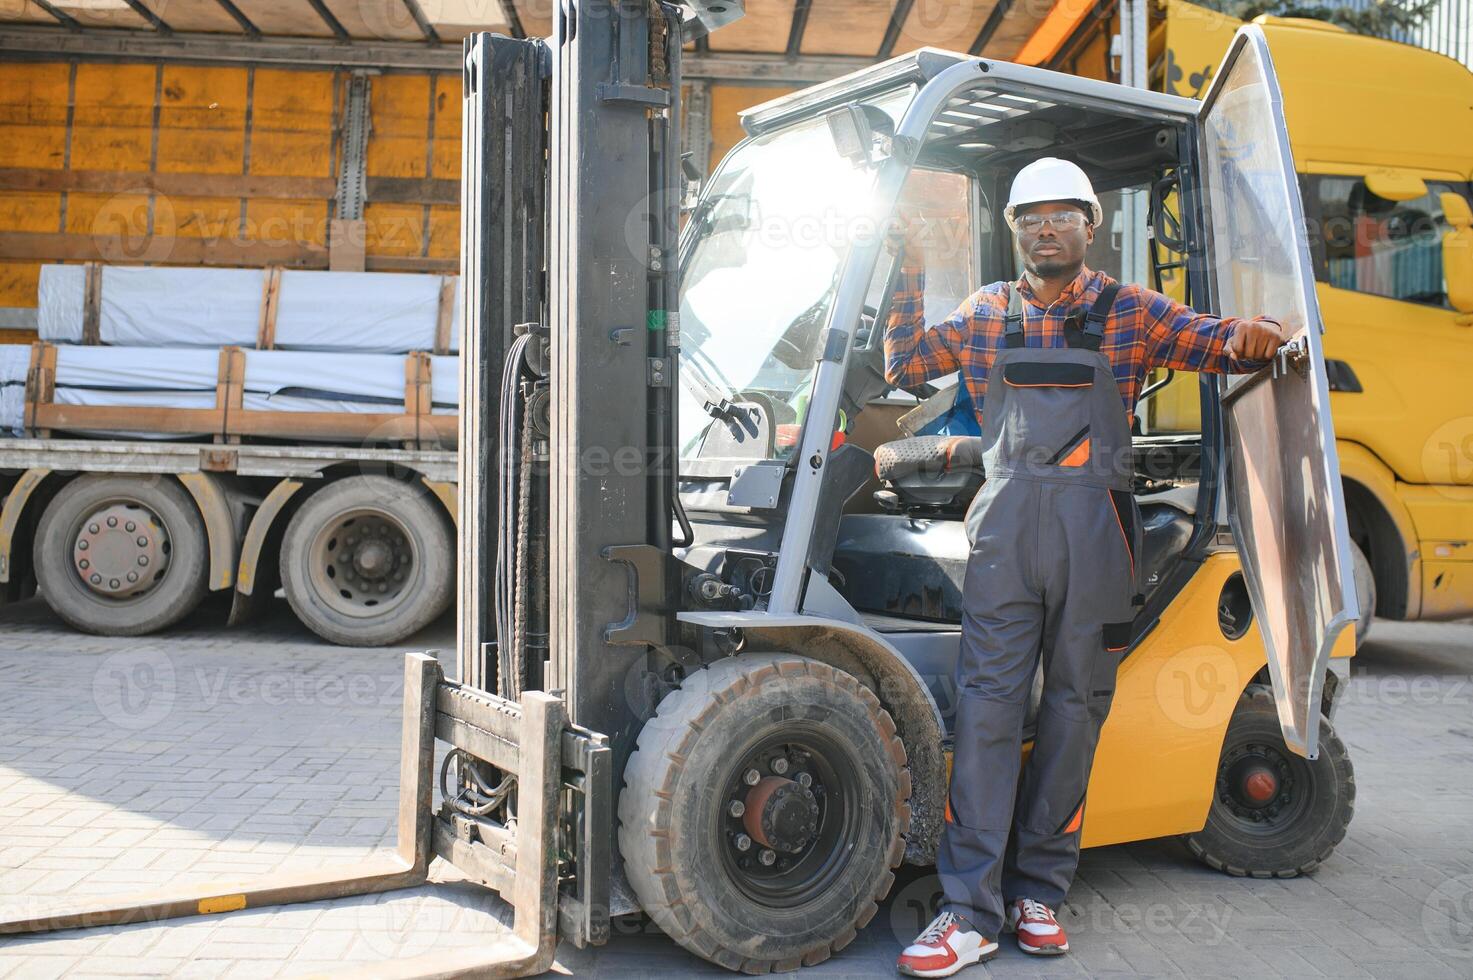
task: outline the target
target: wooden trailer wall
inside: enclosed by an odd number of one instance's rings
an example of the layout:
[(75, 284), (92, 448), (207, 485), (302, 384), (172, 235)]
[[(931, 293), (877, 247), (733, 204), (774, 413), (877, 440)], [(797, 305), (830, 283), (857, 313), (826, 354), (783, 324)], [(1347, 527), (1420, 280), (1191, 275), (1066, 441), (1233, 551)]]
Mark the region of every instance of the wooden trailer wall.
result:
[[(268, 67), (202, 66), (169, 63), (25, 62), (0, 63), (0, 343), (33, 341), (39, 267), (52, 262), (327, 268), (334, 247), (339, 267), (385, 271), (458, 272), (461, 77), (453, 72), (370, 74), (362, 231), (334, 224), (343, 157), (350, 71)], [(791, 91), (792, 87), (709, 85), (706, 116), (693, 122), (709, 135), (710, 168), (742, 137), (736, 111)], [(356, 233), (362, 245), (361, 266), (352, 252)]]
[[(162, 63), (0, 62), (0, 340), (30, 340), (39, 266), (50, 261), (328, 268), (331, 248), (348, 246), (345, 266), (384, 271), (458, 272), (458, 215), (460, 148), (460, 77), (454, 73), (390, 73), (368, 75), (370, 128), (365, 150), (362, 229), (332, 225), (342, 165), (350, 72)], [(362, 241), (361, 266), (353, 255), (354, 237)]]

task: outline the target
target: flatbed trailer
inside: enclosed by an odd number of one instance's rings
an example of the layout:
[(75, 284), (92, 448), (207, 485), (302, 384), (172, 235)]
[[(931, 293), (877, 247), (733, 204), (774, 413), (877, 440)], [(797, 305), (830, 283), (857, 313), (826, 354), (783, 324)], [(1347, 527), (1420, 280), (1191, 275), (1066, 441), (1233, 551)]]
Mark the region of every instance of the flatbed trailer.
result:
[(298, 617), (319, 635), (342, 644), (379, 645), (396, 642), (425, 626), (448, 607), (454, 590), (457, 453), (452, 449), (228, 442), (17, 438), (0, 441), (0, 607), (39, 592), (51, 607), (76, 629), (109, 635), (141, 635), (167, 627), (187, 615), (211, 592), (231, 592), (230, 625), (247, 621), (280, 586)]

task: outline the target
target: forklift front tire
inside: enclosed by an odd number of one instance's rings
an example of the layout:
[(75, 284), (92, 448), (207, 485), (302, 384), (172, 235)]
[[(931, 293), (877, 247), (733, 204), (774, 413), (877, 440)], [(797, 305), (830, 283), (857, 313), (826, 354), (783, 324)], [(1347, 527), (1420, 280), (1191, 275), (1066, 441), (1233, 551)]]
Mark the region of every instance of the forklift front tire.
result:
[(1235, 876), (1262, 878), (1292, 878), (1315, 870), (1344, 838), (1353, 813), (1356, 788), (1351, 760), (1327, 717), (1320, 720), (1318, 759), (1310, 761), (1290, 752), (1283, 741), (1272, 689), (1255, 683), (1246, 689), (1229, 724), (1220, 760), (1213, 800), (1204, 829), (1182, 839), (1193, 855), (1211, 867)]
[(847, 672), (792, 654), (754, 653), (721, 660), (688, 676), (645, 725), (627, 765), (619, 806), (619, 844), (627, 876), (644, 910), (667, 935), (696, 954), (733, 970), (757, 974), (821, 963), (849, 943), (874, 914), (890, 888), (905, 847), (911, 785), (905, 750), (893, 721), (872, 693)]

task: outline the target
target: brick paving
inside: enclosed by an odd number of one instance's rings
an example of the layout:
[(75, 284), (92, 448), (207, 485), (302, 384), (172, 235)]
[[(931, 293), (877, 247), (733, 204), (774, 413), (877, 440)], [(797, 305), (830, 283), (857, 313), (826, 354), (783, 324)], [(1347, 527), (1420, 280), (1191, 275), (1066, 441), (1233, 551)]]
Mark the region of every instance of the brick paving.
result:
[[(123, 640), (70, 633), (35, 601), (0, 609), (0, 904), (23, 908), (52, 899), (357, 861), (393, 845), (403, 649), (435, 649), (453, 670), (453, 627), (446, 619), (398, 650), (345, 649), (322, 644), (278, 606), (264, 624), (224, 632), (221, 607), (206, 608), (166, 636)], [(1379, 624), (1358, 659), (1335, 723), (1357, 766), (1358, 806), (1346, 841), (1314, 876), (1290, 881), (1235, 880), (1198, 865), (1175, 840), (1089, 850), (1062, 917), (1076, 952), (1067, 957), (1032, 961), (1005, 943), (1002, 957), (962, 977), (1102, 976), (1469, 977), (1473, 969), (1473, 624)], [(505, 932), (511, 910), (479, 887), (452, 881), (385, 895), (176, 921), (0, 940), (0, 977), (288, 977), (486, 941)], [(896, 949), (923, 925), (935, 881), (924, 869), (905, 869), (881, 912), (840, 956), (803, 974), (814, 977), (892, 977)], [(614, 941), (596, 950), (560, 949), (557, 971), (592, 978), (728, 976), (671, 943), (641, 919), (616, 922)]]

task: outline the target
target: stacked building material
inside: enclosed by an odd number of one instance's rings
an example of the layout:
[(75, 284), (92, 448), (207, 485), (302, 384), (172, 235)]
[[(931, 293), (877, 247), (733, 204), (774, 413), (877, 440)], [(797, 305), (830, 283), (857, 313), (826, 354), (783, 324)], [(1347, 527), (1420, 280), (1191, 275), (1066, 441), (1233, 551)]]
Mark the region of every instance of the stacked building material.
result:
[[(195, 438), (253, 435), (338, 441), (355, 433), (377, 433), (377, 419), (398, 438), (408, 431), (416, 441), (446, 439), (439, 422), (425, 433), (425, 415), (458, 415), (458, 357), (426, 351), (454, 349), (454, 276), (223, 269), (48, 266), (42, 272), (39, 321), (42, 344), (0, 346), (0, 432), (19, 435), (31, 430), (114, 437)], [(325, 417), (344, 413), (376, 417), (344, 425)], [(300, 422), (283, 419), (280, 424), (252, 413), (299, 413)]]
[(417, 350), (458, 351), (459, 296), (458, 277), (415, 274), (265, 269), (100, 266), (94, 273), (82, 265), (43, 265), (38, 290), (38, 329), (40, 340), (61, 344), (88, 343), (88, 275), (96, 274), (96, 343), (141, 347), (269, 347), (291, 350), (403, 353)]

